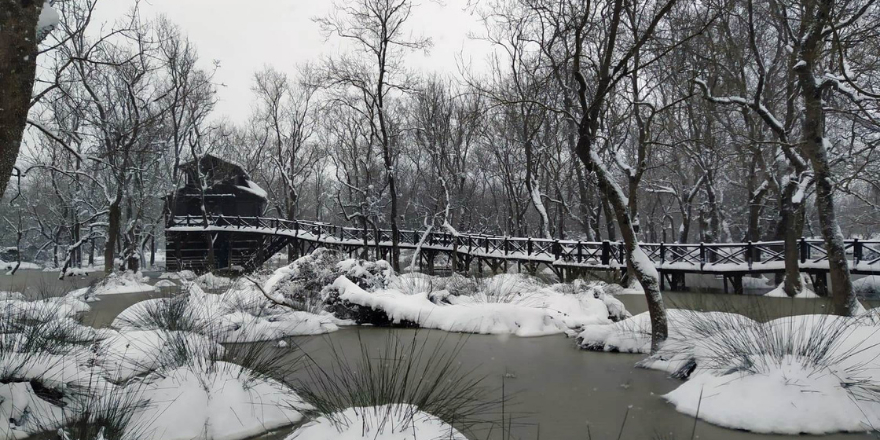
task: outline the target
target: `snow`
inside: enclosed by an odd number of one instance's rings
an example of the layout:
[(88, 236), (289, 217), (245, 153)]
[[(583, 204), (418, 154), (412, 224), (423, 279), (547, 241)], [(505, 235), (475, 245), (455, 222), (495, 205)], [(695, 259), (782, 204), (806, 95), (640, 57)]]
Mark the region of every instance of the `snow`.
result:
[[(414, 322), (423, 328), (438, 329), (451, 332), (506, 335), (510, 334), (522, 337), (540, 336), (563, 333), (589, 324), (610, 325), (609, 308), (605, 300), (596, 298), (595, 293), (564, 294), (545, 287), (529, 286), (524, 292), (506, 284), (519, 277), (508, 275), (501, 275), (492, 279), (472, 296), (462, 295), (450, 295), (447, 290), (439, 289), (428, 292), (415, 289), (409, 294), (390, 288), (369, 293), (344, 276), (340, 276), (333, 284), (341, 300), (360, 306), (383, 311), (393, 323)], [(622, 304), (610, 298), (607, 302), (621, 308)], [(436, 304), (438, 299), (449, 303)]]
[(861, 297), (875, 299), (880, 297), (880, 276), (870, 275), (853, 281), (853, 288), (855, 293)]
[(38, 36), (44, 35), (53, 29), (60, 22), (60, 17), (57, 11), (53, 7), (50, 1), (46, 0), (44, 4), (38, 19), (36, 30)]
[(185, 270), (177, 272), (168, 272), (164, 273), (159, 276), (160, 279), (177, 280), (183, 280), (187, 281), (194, 280), (197, 276), (193, 271), (189, 270)]
[[(728, 337), (723, 332), (692, 343), (697, 366), (690, 379), (677, 389), (665, 396), (681, 412), (694, 416), (699, 403), (699, 418), (721, 426), (763, 433), (790, 434), (822, 434), (836, 432), (864, 432), (880, 424), (880, 401), (876, 398), (880, 375), (875, 363), (880, 351), (880, 328), (852, 318), (809, 315), (778, 319), (771, 322), (730, 330), (743, 333), (751, 348), (737, 357), (725, 352), (722, 338)], [(793, 347), (775, 353), (762, 347), (778, 349), (781, 344), (768, 340), (767, 335), (789, 343)], [(817, 363), (814, 359), (818, 350), (828, 350)]]
[[(803, 299), (814, 299), (821, 297), (808, 288), (807, 285), (808, 279), (802, 275), (802, 290), (796, 294), (794, 298)], [(784, 281), (774, 289), (764, 295), (767, 297), (786, 298), (790, 297), (784, 292)]]
[(161, 280), (160, 280), (154, 284), (154, 287), (161, 288), (167, 288), (176, 287), (177, 285), (173, 282), (169, 280), (165, 279)]
[[(41, 266), (37, 264), (29, 262), (21, 262), (17, 270), (42, 270)], [(7, 271), (7, 275), (11, 275), (11, 271), (19, 264), (16, 262), (5, 262), (0, 259), (0, 269)]]
[(261, 198), (266, 199), (268, 198), (268, 193), (262, 188), (254, 182), (250, 180), (246, 180), (247, 186), (235, 186), (237, 188), (255, 195)]
[(277, 381), (261, 377), (237, 365), (218, 361), (216, 364), (178, 368), (162, 375), (159, 379), (147, 386), (142, 395), (153, 404), (135, 417), (134, 423), (150, 427), (149, 432), (137, 438), (145, 440), (235, 440), (253, 437), (268, 431), (296, 424), (304, 418), (302, 412), (311, 409), (292, 389)]
[(232, 279), (224, 277), (215, 275), (212, 273), (207, 273), (196, 278), (194, 282), (200, 287), (204, 289), (214, 290), (226, 288), (232, 285)]
[[(761, 324), (739, 314), (669, 310), (669, 338), (656, 353), (639, 363), (643, 367), (664, 371), (688, 380), (664, 397), (681, 412), (727, 428), (774, 434), (822, 434), (836, 432), (864, 432), (880, 424), (880, 401), (877, 397), (880, 375), (875, 362), (880, 354), (880, 329), (873, 320), (822, 315), (786, 317)], [(645, 313), (609, 326), (587, 326), (577, 339), (582, 347), (610, 351), (648, 353), (651, 347), (649, 315)]]
[(232, 285), (223, 295), (207, 293), (196, 284), (185, 285), (186, 291), (177, 297), (146, 300), (132, 305), (117, 316), (110, 326), (121, 331), (140, 330), (162, 330), (154, 317), (180, 317), (181, 322), (220, 342), (233, 342), (240, 343), (273, 340), (291, 336), (324, 334), (338, 330), (337, 320), (326, 314), (315, 314), (278, 306), (271, 303), (247, 280), (242, 279)]
[(98, 356), (96, 364), (104, 370), (106, 378), (114, 382), (126, 380), (173, 364), (174, 349), (185, 349), (187, 355), (195, 357), (208, 358), (212, 356), (222, 356), (225, 350), (222, 346), (202, 335), (190, 332), (159, 330), (138, 330), (115, 334), (99, 343), (97, 349)]
[(98, 296), (158, 291), (157, 288), (149, 284), (149, 278), (145, 277), (139, 272), (126, 271), (112, 273), (91, 287), (79, 289), (71, 292), (72, 295), (87, 298), (92, 298)]
[(350, 408), (328, 416), (321, 417), (305, 425), (284, 440), (403, 440), (424, 439), (467, 440), (465, 436), (450, 425), (435, 417), (419, 410), (413, 405), (396, 404), (383, 406)]

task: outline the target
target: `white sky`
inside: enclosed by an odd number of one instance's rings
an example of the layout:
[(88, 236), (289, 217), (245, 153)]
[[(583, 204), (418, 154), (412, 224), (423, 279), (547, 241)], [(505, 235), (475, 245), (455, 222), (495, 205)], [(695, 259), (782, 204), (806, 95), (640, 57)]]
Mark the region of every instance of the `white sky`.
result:
[[(216, 116), (227, 116), (235, 121), (243, 121), (250, 113), (252, 99), (251, 89), (253, 74), (268, 64), (293, 76), (297, 65), (310, 60), (317, 61), (324, 56), (340, 50), (340, 40), (336, 38), (326, 41), (319, 27), (312, 19), (326, 14), (331, 5), (331, 0), (142, 0), (141, 6), (144, 17), (163, 14), (182, 28), (196, 45), (206, 68), (215, 59), (222, 64), (215, 79), (226, 86), (218, 88), (219, 102)], [(462, 58), (466, 64), (483, 65), (490, 50), (488, 43), (469, 38), (470, 34), (481, 35), (485, 32), (477, 16), (465, 8), (468, 0), (446, 0), (442, 3), (430, 0), (422, 0), (414, 9), (408, 28), (413, 34), (430, 37), (435, 45), (426, 56), (422, 51), (407, 58), (411, 68), (456, 75)], [(101, 0), (96, 11), (98, 22), (112, 22), (129, 10), (134, 4), (134, 0)]]

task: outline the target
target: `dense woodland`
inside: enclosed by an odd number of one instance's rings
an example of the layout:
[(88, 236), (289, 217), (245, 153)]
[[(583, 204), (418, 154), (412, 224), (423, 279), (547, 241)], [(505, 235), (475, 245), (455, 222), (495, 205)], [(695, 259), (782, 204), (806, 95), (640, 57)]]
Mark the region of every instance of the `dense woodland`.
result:
[[(253, 75), (253, 115), (246, 121), (229, 121), (212, 114), (218, 86), (212, 79), (219, 66), (199, 58), (198, 49), (170, 19), (146, 17), (136, 10), (109, 26), (90, 19), (99, 0), (59, 0), (53, 4), (61, 20), (41, 37), (34, 88), (20, 155), (5, 147), (2, 154), (16, 163), (2, 201), (1, 245), (19, 247), (29, 256), (58, 266), (88, 264), (97, 255), (121, 259), (134, 269), (163, 245), (163, 197), (181, 185), (180, 163), (211, 154), (238, 162), (269, 195), (266, 217), (299, 218), (393, 229), (431, 227), (501, 235), (627, 241), (629, 253), (639, 253), (637, 242), (731, 242), (824, 237), (833, 261), (842, 254), (842, 237), (870, 237), (877, 232), (880, 183), (878, 107), (880, 100), (880, 10), (873, 0), (484, 0), (466, 5), (486, 23), (483, 37), (495, 46), (495, 55), (454, 75), (430, 75), (408, 68), (404, 58), (413, 51), (430, 50), (431, 43), (407, 22), (415, 5), (409, 0), (338, 1), (329, 16), (315, 18), (330, 42), (345, 42), (351, 51), (284, 71), (269, 66)], [(831, 272), (835, 290), (848, 288), (842, 271)], [(3, 63), (30, 62), (1, 50)], [(633, 266), (635, 276), (644, 285), (651, 272)], [(800, 278), (789, 277), (793, 293)]]

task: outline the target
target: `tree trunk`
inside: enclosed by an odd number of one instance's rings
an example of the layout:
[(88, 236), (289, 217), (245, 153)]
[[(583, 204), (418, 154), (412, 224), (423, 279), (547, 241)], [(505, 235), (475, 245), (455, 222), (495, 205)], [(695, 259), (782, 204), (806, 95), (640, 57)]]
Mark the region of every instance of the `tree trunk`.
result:
[(799, 241), (802, 235), (804, 214), (802, 203), (796, 204), (792, 203), (792, 198), (798, 186), (797, 182), (792, 180), (784, 188), (780, 205), (781, 222), (785, 225), (783, 229), (785, 272), (783, 283), (783, 289), (788, 297), (793, 297), (802, 292), (804, 288), (799, 269)]
[(795, 67), (804, 103), (804, 114), (801, 147), (812, 165), (816, 187), (816, 205), (822, 234), (826, 249), (830, 275), (833, 313), (844, 316), (852, 316), (858, 308), (858, 302), (854, 294), (844, 242), (844, 238), (837, 221), (833, 194), (834, 190), (824, 130), (825, 126), (822, 91), (812, 70), (819, 63), (824, 41), (823, 32), (830, 23), (833, 0), (807, 1), (802, 24), (808, 31), (802, 41), (799, 53), (801, 60)]
[(109, 274), (113, 272), (114, 268), (115, 250), (121, 227), (121, 205), (122, 191), (121, 187), (117, 191), (117, 195), (109, 207), (108, 214), (108, 230), (105, 244), (104, 257), (105, 261), (104, 268), (104, 272)]
[(2, 198), (17, 160), (31, 102), (36, 71), (36, 58), (38, 49), (37, 30), (38, 19), (44, 2), (37, 0), (0, 0), (0, 198)]

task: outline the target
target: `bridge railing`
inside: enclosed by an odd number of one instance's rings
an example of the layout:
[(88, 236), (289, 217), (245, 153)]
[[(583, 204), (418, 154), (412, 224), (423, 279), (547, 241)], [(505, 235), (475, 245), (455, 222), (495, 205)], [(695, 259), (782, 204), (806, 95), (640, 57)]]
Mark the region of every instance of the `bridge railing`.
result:
[[(445, 231), (432, 231), (426, 238), (423, 231), (399, 230), (399, 243), (411, 249), (424, 239), (423, 246), (456, 250), (461, 254), (518, 260), (544, 261), (560, 264), (595, 265), (621, 267), (626, 264), (626, 254), (623, 242), (594, 242), (497, 236), (481, 234), (451, 234)], [(660, 269), (711, 268), (718, 270), (744, 268), (752, 269), (756, 266), (768, 267), (773, 264), (784, 263), (785, 245), (782, 241), (765, 242), (684, 244), (680, 243), (640, 243), (641, 248)], [(180, 216), (168, 218), (167, 227), (194, 227), (255, 228), (267, 233), (286, 231), (328, 243), (336, 242), (353, 244), (366, 242), (375, 247), (377, 237), (381, 245), (392, 242), (392, 231), (384, 229), (346, 227), (313, 221), (255, 217), (213, 215), (208, 217), (207, 225), (203, 216)], [(847, 256), (854, 268), (869, 266), (880, 268), (880, 241), (854, 239), (845, 241)], [(800, 239), (798, 249), (799, 261), (805, 265), (827, 263), (827, 256), (823, 241), (818, 239)]]

